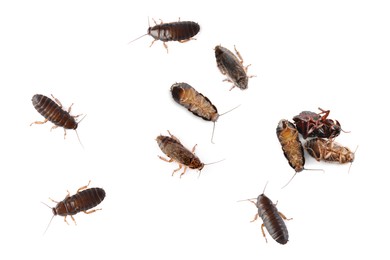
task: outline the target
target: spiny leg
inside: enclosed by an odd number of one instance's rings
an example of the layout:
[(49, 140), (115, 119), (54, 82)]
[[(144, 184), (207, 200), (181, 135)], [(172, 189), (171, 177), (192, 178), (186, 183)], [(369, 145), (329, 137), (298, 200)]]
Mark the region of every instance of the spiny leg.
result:
[(197, 144), (195, 144), (194, 147), (193, 147), (191, 152), (194, 154)]
[(69, 224), (66, 219), (67, 216), (64, 217), (64, 222), (66, 222), (69, 226)]
[(264, 229), (264, 225), (265, 227), (264, 222), (261, 226), (262, 233), (266, 241), (266, 243), (268, 243)]
[(69, 107), (67, 112), (70, 113), (71, 111), (71, 109), (74, 103), (72, 103), (70, 107)]
[(249, 221), (252, 222), (253, 222), (257, 220), (259, 216), (257, 212), (253, 220)]
[(289, 221), (287, 220), (291, 220), (294, 218), (287, 218), (283, 213), (279, 212), (278, 213), (282, 218), (283, 219)]
[(64, 139), (66, 139), (66, 133), (67, 135), (66, 130), (65, 128), (64, 128), (63, 127), (64, 131)]
[(73, 216), (71, 214), (70, 216), (75, 224), (76, 226), (77, 224)]
[(170, 137), (177, 141), (177, 142), (181, 143), (179, 139), (175, 136), (171, 134), (169, 130), (166, 131), (169, 133)]
[(173, 177), (174, 173), (178, 171), (182, 168), (182, 164), (179, 164), (179, 168), (174, 170), (172, 174)]
[(180, 175), (180, 179), (182, 176), (183, 175), (184, 175), (188, 168), (186, 165), (184, 168), (184, 170)]
[(154, 42), (158, 40), (156, 39), (154, 40), (153, 40), (149, 47), (151, 47), (154, 43)]
[(169, 163), (173, 162), (174, 161), (171, 157), (169, 160), (161, 156), (158, 156), (160, 159)]
[(32, 126), (34, 124), (43, 124), (49, 121), (48, 120), (48, 119), (43, 120), (45, 121), (36, 121), (31, 123), (30, 126)]
[(50, 130), (51, 131), (59, 126), (56, 125), (53, 125)]
[(77, 191), (77, 193), (78, 193), (83, 190), (84, 190), (85, 188), (86, 190), (89, 185), (90, 184), (91, 180), (89, 180), (88, 184), (79, 188)]
[(240, 63), (243, 64), (243, 59), (241, 55), (236, 48), (235, 44), (234, 47), (234, 48), (237, 55), (240, 60)]
[(92, 209), (94, 210), (86, 211), (82, 211), (86, 214), (90, 214), (95, 212), (99, 210), (103, 210), (101, 209)]
[(62, 104), (61, 103), (58, 99), (53, 96), (53, 94), (51, 94), (51, 95), (55, 101), (60, 107), (61, 108), (62, 108)]
[(168, 47), (166, 43), (164, 41), (163, 43), (163, 44), (166, 49), (168, 54)]

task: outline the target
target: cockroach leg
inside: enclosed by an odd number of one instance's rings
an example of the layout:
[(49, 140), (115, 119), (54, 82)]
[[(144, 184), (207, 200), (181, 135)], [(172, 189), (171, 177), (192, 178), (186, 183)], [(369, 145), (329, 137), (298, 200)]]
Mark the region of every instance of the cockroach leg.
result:
[(36, 121), (31, 123), (30, 126), (32, 126), (34, 124), (43, 124), (49, 121), (48, 120), (48, 119), (43, 120), (45, 121)]
[(243, 59), (241, 55), (238, 50), (237, 50), (235, 45), (234, 44), (234, 48), (237, 55), (239, 59), (241, 64), (243, 64)]
[(53, 94), (51, 94), (51, 95), (55, 101), (59, 106), (61, 108), (62, 108), (62, 104), (61, 103), (58, 99), (53, 96)]
[(55, 203), (60, 203), (50, 198), (48, 199)]
[(79, 188), (77, 191), (77, 193), (78, 193), (83, 190), (87, 189), (87, 188), (90, 184), (91, 180), (89, 180), (88, 184)]
[(75, 224), (76, 226), (77, 224), (74, 217), (71, 215), (70, 216), (71, 218)]
[(268, 243), (264, 229), (264, 225), (265, 227), (264, 222), (261, 226), (262, 233), (266, 241), (266, 243)]
[(172, 174), (173, 177), (174, 174), (175, 173), (181, 169), (182, 168), (182, 164), (179, 164), (179, 168), (174, 170)]
[[(253, 222), (257, 220), (259, 216), (258, 213), (256, 213), (253, 220), (249, 221), (252, 222)], [(255, 205), (257, 204), (253, 202)]]
[(69, 225), (68, 221), (66, 219), (67, 216), (64, 217), (64, 222), (65, 222)]
[(278, 212), (279, 214), (282, 218), (282, 219), (287, 220), (291, 220), (294, 218), (287, 218), (282, 212)]
[(197, 145), (196, 143), (192, 149), (192, 153), (194, 153)]
[(90, 214), (95, 212), (99, 210), (103, 210), (101, 208), (99, 209), (95, 209), (88, 211), (82, 211), (86, 214)]
[(179, 178), (180, 177), (181, 179), (182, 175), (184, 175), (188, 168), (188, 166), (184, 166), (184, 171), (180, 174)]
[(171, 157), (169, 160), (161, 156), (158, 156), (160, 159), (169, 163), (173, 162), (174, 161)]

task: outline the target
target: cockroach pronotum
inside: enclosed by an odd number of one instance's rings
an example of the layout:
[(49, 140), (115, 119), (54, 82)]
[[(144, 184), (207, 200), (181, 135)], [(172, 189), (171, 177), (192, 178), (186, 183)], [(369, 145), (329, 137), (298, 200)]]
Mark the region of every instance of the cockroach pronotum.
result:
[(160, 19), (161, 23), (157, 24), (153, 19), (155, 26), (151, 27), (149, 26), (147, 33), (128, 43), (131, 43), (147, 35), (151, 35), (154, 39), (150, 46), (151, 47), (155, 41), (160, 40), (162, 41), (164, 46), (168, 53), (168, 47), (165, 42), (172, 41), (178, 41), (181, 43), (191, 40), (200, 30), (200, 27), (198, 23), (190, 21), (182, 21), (167, 23), (163, 23)]
[(43, 124), (49, 121), (55, 125), (51, 129), (59, 127), (63, 127), (64, 131), (64, 140), (66, 136), (66, 129), (72, 129), (76, 131), (76, 134), (81, 145), (81, 143), (77, 131), (78, 124), (81, 120), (77, 123), (75, 119), (81, 115), (74, 116), (70, 115), (71, 108), (73, 104), (68, 108), (68, 112), (62, 109), (62, 105), (59, 100), (52, 95), (52, 96), (55, 101), (43, 95), (37, 94), (32, 97), (32, 102), (35, 108), (45, 119), (44, 121), (36, 121), (30, 124), (30, 126), (34, 124)]
[(227, 76), (227, 79), (223, 80), (233, 83), (233, 85), (230, 90), (231, 90), (235, 87), (241, 88), (239, 89), (244, 90), (248, 88), (248, 79), (254, 76), (247, 76), (247, 70), (250, 65), (243, 67), (243, 60), (240, 54), (237, 50), (235, 46), (234, 46), (237, 57), (228, 49), (219, 45), (215, 47), (215, 54), (217, 66), (222, 74)]
[(166, 136), (160, 135), (156, 138), (158, 144), (163, 153), (171, 159), (167, 159), (161, 156), (157, 156), (162, 160), (167, 162), (171, 162), (175, 161), (179, 164), (179, 168), (173, 171), (172, 176), (184, 166), (184, 171), (180, 175), (180, 177), (186, 172), (187, 168), (202, 170), (205, 164), (200, 161), (200, 160), (194, 153), (196, 146), (196, 144), (191, 151), (189, 150), (182, 145), (178, 138), (174, 136), (168, 131), (170, 136)]
[(338, 143), (334, 142), (333, 139), (326, 140), (321, 138), (314, 138), (305, 142), (305, 148), (310, 155), (318, 161), (323, 160), (329, 162), (337, 162), (341, 164), (348, 163), (352, 163), (354, 160), (354, 153), (348, 148), (343, 146)]
[[(64, 200), (59, 202), (55, 201), (49, 197), (49, 199), (58, 204), (52, 208), (53, 216), (49, 223), (47, 229), (55, 215), (64, 216), (64, 221), (69, 224), (66, 219), (67, 216), (70, 216), (76, 225), (76, 222), (73, 216), (74, 215), (82, 211), (87, 214), (89, 214), (102, 209), (98, 209), (88, 210), (100, 204), (104, 200), (105, 196), (105, 191), (101, 188), (91, 188), (87, 189), (90, 183), (90, 180), (87, 185), (82, 187), (77, 190), (76, 194), (70, 196), (69, 190)], [(44, 204), (50, 208), (51, 207), (43, 203)]]
[(211, 121), (214, 123), (212, 135), (211, 142), (213, 142), (213, 138), (215, 126), (215, 123), (218, 119), (222, 115), (227, 113), (236, 108), (234, 108), (222, 114), (218, 114), (217, 108), (213, 105), (209, 99), (202, 94), (196, 91), (193, 87), (186, 83), (176, 83), (171, 86), (171, 93), (174, 100), (179, 104), (186, 108), (195, 115), (207, 121)]
[(331, 138), (338, 136), (342, 130), (340, 123), (336, 120), (329, 119), (327, 118), (331, 110), (324, 110), (320, 108), (319, 109), (321, 112), (317, 114), (317, 113), (306, 111), (301, 112), (299, 115), (293, 117), (295, 124), (297, 129), (304, 139), (308, 137)]
[(296, 172), (301, 172), (304, 168), (305, 160), (303, 147), (299, 139), (298, 131), (294, 125), (287, 120), (283, 119), (279, 121), (276, 131), (277, 136), (282, 147), (283, 152), (289, 164)]
[(259, 216), (263, 221), (261, 227), (262, 233), (267, 243), (266, 233), (265, 235), (264, 226), (265, 226), (268, 232), (273, 239), (277, 242), (281, 244), (285, 244), (288, 242), (289, 236), (287, 228), (285, 224), (284, 220), (291, 220), (291, 218), (289, 219), (277, 209), (275, 204), (266, 196), (264, 195), (265, 187), (264, 188), (263, 193), (258, 196), (256, 203), (251, 199), (247, 199), (251, 202), (255, 204), (258, 209), (258, 213), (256, 214), (254, 218), (251, 222), (254, 222)]

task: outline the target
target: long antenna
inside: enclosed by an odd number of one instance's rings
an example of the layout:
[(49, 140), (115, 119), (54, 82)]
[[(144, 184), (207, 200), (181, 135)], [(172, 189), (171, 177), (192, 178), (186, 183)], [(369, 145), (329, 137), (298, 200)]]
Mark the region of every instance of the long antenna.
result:
[[(133, 40), (128, 43), (129, 44), (145, 36), (149, 34), (150, 33), (145, 33), (147, 34), (141, 35), (141, 36), (136, 38), (136, 39)], [(150, 21), (149, 20), (150, 20), (148, 16), (148, 23), (149, 29), (150, 27)]]
[[(287, 183), (287, 184), (284, 185), (281, 189), (285, 188), (292, 180), (296, 175), (298, 172), (295, 172), (295, 173), (292, 177)], [(304, 168), (304, 170), (319, 171), (326, 172), (322, 169), (308, 169)]]
[[(240, 106), (242, 105), (239, 105), (221, 114), (219, 114), (219, 117), (228, 113), (234, 110)], [(215, 144), (213, 141), (214, 134), (215, 130), (215, 123), (216, 123), (214, 120), (213, 128), (212, 132), (211, 143)]]
[[(79, 142), (83, 149), (85, 149), (80, 139), (76, 128), (75, 130), (76, 134)], [(76, 123), (79, 124), (80, 124), (87, 115), (86, 115), (78, 122)]]
[(129, 44), (149, 34), (147, 33), (143, 35), (138, 37), (137, 38), (133, 40), (128, 43)]
[[(50, 220), (43, 234), (41, 235), (45, 235), (45, 234), (47, 231), (55, 215), (53, 213), (53, 215)], [(45, 205), (51, 209), (52, 209), (50, 206), (43, 202), (40, 202)]]

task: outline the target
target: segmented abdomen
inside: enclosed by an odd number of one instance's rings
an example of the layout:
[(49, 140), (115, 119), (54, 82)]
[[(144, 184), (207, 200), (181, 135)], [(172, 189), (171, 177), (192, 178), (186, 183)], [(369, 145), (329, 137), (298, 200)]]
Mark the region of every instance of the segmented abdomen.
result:
[(36, 110), (44, 117), (56, 125), (68, 129), (76, 129), (78, 125), (74, 118), (66, 111), (62, 109), (59, 105), (49, 98), (43, 95), (37, 94), (32, 97), (32, 102)]
[(191, 21), (185, 21), (181, 22), (166, 23), (157, 25), (150, 28), (148, 33), (154, 38), (165, 42), (168, 41), (181, 41), (190, 39), (198, 33), (201, 27), (196, 23)]
[(287, 228), (277, 209), (270, 199), (263, 194), (259, 196), (257, 203), (258, 211), (258, 215), (262, 218), (264, 225), (271, 236), (274, 240), (281, 244), (287, 244), (289, 236)]
[(206, 120), (216, 122), (219, 116), (217, 109), (211, 102), (207, 97), (196, 91), (193, 87), (186, 83), (177, 83), (172, 85), (171, 90), (172, 96), (175, 101), (181, 105), (185, 107), (195, 115), (200, 117)]
[(282, 147), (283, 152), (289, 164), (296, 172), (301, 172), (304, 168), (305, 160), (303, 147), (299, 139), (298, 132), (296, 128), (292, 123), (287, 120), (280, 120), (276, 130), (277, 136)]
[(81, 211), (85, 211), (94, 207), (101, 203), (105, 197), (105, 191), (101, 188), (91, 188), (82, 191), (68, 198), (64, 201), (67, 212), (68, 215), (72, 215), (76, 214)]

